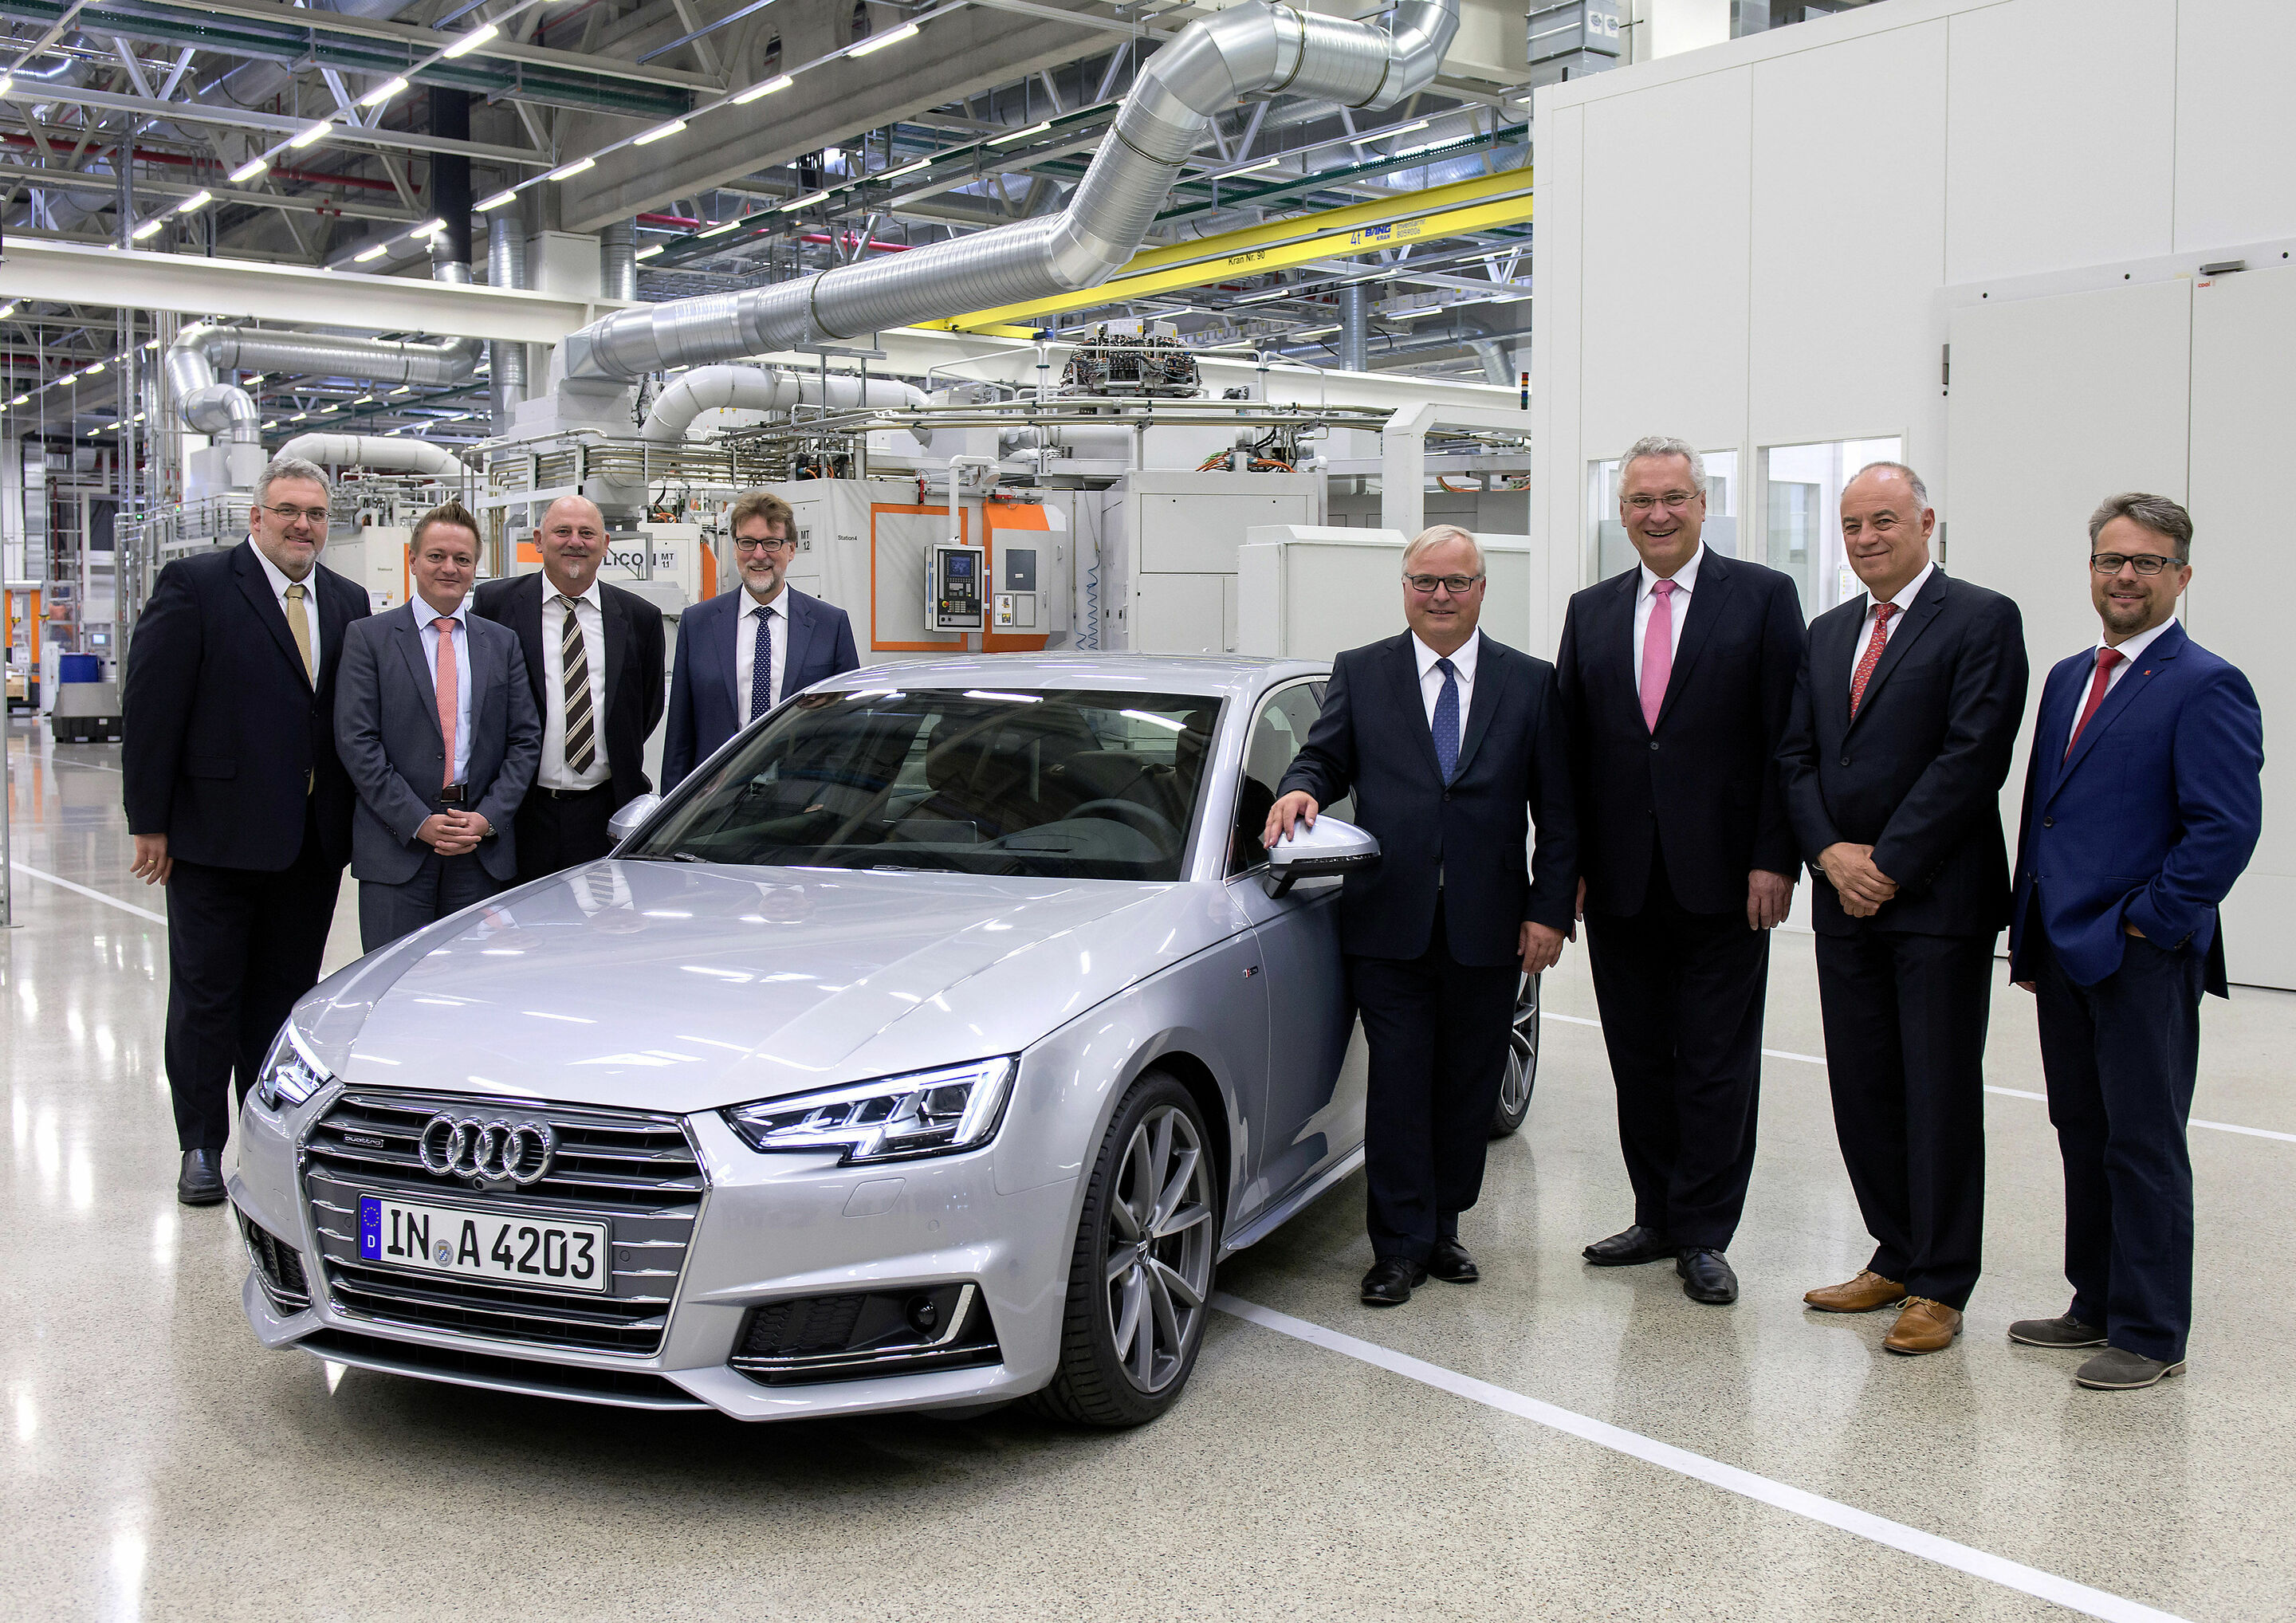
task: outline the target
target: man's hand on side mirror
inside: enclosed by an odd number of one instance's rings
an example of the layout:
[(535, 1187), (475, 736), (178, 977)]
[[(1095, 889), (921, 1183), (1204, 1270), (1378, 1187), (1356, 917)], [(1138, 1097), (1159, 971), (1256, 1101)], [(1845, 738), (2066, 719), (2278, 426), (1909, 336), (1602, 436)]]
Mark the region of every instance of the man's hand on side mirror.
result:
[(1306, 791), (1293, 791), (1279, 798), (1270, 811), (1263, 834), (1263, 846), (1273, 848), (1282, 838), (1291, 835), (1296, 823), (1303, 823), (1308, 829), (1313, 829), (1320, 808), (1315, 799)]

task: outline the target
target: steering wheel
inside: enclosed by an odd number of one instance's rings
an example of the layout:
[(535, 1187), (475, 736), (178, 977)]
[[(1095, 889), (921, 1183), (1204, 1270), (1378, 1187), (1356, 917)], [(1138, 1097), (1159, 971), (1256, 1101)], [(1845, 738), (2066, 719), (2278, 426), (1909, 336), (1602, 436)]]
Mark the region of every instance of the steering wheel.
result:
[(1126, 824), (1152, 839), (1169, 842), (1174, 848), (1182, 842), (1181, 832), (1162, 814), (1137, 803), (1112, 798), (1103, 798), (1087, 801), (1074, 807), (1067, 815), (1070, 818), (1096, 815)]

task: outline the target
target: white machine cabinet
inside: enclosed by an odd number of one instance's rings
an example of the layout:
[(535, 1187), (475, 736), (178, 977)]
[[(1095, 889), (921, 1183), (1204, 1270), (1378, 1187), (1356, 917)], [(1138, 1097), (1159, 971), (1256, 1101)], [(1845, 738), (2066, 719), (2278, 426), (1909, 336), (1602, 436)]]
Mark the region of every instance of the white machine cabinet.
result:
[(1323, 521), (1324, 480), (1320, 474), (1147, 470), (1136, 471), (1104, 493), (1103, 511), (1103, 606), (1100, 646), (1111, 652), (1221, 654), (1238, 650), (1237, 570), (1247, 531), (1258, 526), (1317, 526)]
[[(1259, 526), (1248, 531), (1237, 577), (1237, 652), (1272, 657), (1321, 659), (1397, 634), (1405, 628), (1401, 561), (1406, 538), (1396, 530), (1300, 526)], [(1546, 545), (1528, 536), (1478, 535), (1486, 560), (1487, 586), (1480, 627), (1499, 641), (1547, 659), (1550, 588)]]

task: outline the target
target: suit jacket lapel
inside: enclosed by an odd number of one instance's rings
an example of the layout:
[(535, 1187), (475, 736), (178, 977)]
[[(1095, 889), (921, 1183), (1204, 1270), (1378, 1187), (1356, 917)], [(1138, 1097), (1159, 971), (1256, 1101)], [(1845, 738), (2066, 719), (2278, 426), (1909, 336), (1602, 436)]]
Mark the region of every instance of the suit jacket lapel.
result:
[(1620, 706), (1621, 724), (1641, 728), (1638, 692), (1639, 673), (1635, 660), (1633, 632), (1640, 591), (1640, 566), (1611, 579), (1613, 596), (1602, 605), (1594, 626), (1598, 641), (1588, 661), (1591, 669), (1609, 676), (1595, 701)]
[(444, 735), (439, 721), (437, 693), (431, 678), (419, 629), (411, 610), (395, 611), (394, 636), (410, 672), (417, 692), (422, 697), (423, 712), (431, 729), (440, 739), (443, 748)]
[(1885, 646), (1868, 681), (1857, 715), (1850, 718), (1851, 727), (1871, 711), (1877, 692), (1904, 656), (1906, 650), (1939, 614), (1947, 590), (1947, 578), (1941, 569), (1935, 570), (1914, 603), (1905, 611)]
[(789, 693), (803, 685), (798, 679), (814, 628), (812, 600), (802, 596), (792, 587), (784, 590), (784, 607), (787, 617), (787, 645), (783, 657), (784, 679), (779, 697), (785, 698)]
[[(1472, 758), (1488, 729), (1492, 717), (1514, 669), (1512, 659), (1505, 657), (1505, 652), (1486, 636), (1482, 639), (1464, 732), (1453, 781), (1463, 778)], [(1429, 731), (1431, 750), (1433, 734)]]
[(719, 642), (717, 652), (722, 665), (725, 691), (733, 714), (738, 718), (740, 712), (738, 645), (741, 637), (746, 632), (754, 636), (749, 627), (747, 612), (752, 602), (744, 587), (736, 586), (731, 594), (731, 612), (726, 619), (725, 629), (718, 633)]
[[(622, 605), (602, 587), (600, 593), (604, 645), (604, 709), (609, 714), (612, 710), (627, 654), (629, 637), (628, 625)], [(604, 718), (601, 716), (595, 725), (603, 728)]]
[[(2186, 639), (2180, 625), (2158, 638), (2110, 689), (2060, 766), (2050, 792), (2062, 786), (2079, 766), (2098, 739), (2132, 703), (2139, 691), (2158, 675), (2161, 666), (2177, 656)], [(2086, 700), (2087, 688), (2094, 677), (2094, 659), (2073, 685), (2073, 715)], [(2071, 717), (2067, 717), (2054, 734), (2060, 739), (2070, 729)], [(2046, 746), (2047, 741), (2037, 738), (2036, 748)]]
[(556, 651), (545, 648), (543, 609), (551, 590), (546, 578), (539, 572), (522, 579), (509, 598), (509, 620), (525, 655), (530, 684), (538, 710), (545, 702), (545, 658), (555, 658)]
[(1837, 738), (1845, 734), (1849, 725), (1849, 692), (1861, 619), (1834, 611), (1822, 617), (1814, 627), (1810, 660), (1810, 679), (1816, 689), (1813, 702)]
[[(242, 544), (242, 555), (234, 564), (242, 591), (298, 675), (306, 675), (303, 659), (287, 623), (283, 605), (272, 594), (268, 578), (250, 540)], [(318, 611), (315, 593), (306, 604), (307, 612), (316, 619)], [(322, 660), (329, 650), (326, 644), (332, 640), (323, 638)]]
[(1709, 549), (1700, 568), (1697, 589), (1693, 591), (1681, 636), (1672, 660), (1668, 686), (1661, 701), (1659, 718), (1660, 725), (1685, 686), (1687, 675), (1710, 637), (1732, 587), (1732, 579), (1721, 559)]
[(1397, 701), (1402, 705), (1408, 723), (1406, 729), (1418, 739), (1424, 765), (1439, 783), (1443, 778), (1434, 749), (1431, 728), (1427, 722), (1412, 633), (1407, 632), (1389, 643), (1388, 668)]

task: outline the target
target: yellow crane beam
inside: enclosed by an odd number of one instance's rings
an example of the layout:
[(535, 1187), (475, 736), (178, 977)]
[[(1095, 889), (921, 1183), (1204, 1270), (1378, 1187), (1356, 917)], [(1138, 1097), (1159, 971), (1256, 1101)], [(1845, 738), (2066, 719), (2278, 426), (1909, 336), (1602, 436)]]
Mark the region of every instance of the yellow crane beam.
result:
[(1325, 258), (1362, 256), (1413, 242), (1424, 242), (1516, 224), (1532, 217), (1532, 176), (1527, 166), (1410, 194), (1294, 217), (1141, 253), (1107, 281), (1094, 287), (922, 324), (948, 331), (1029, 336), (1034, 328), (1008, 324), (1078, 308), (1167, 293)]

